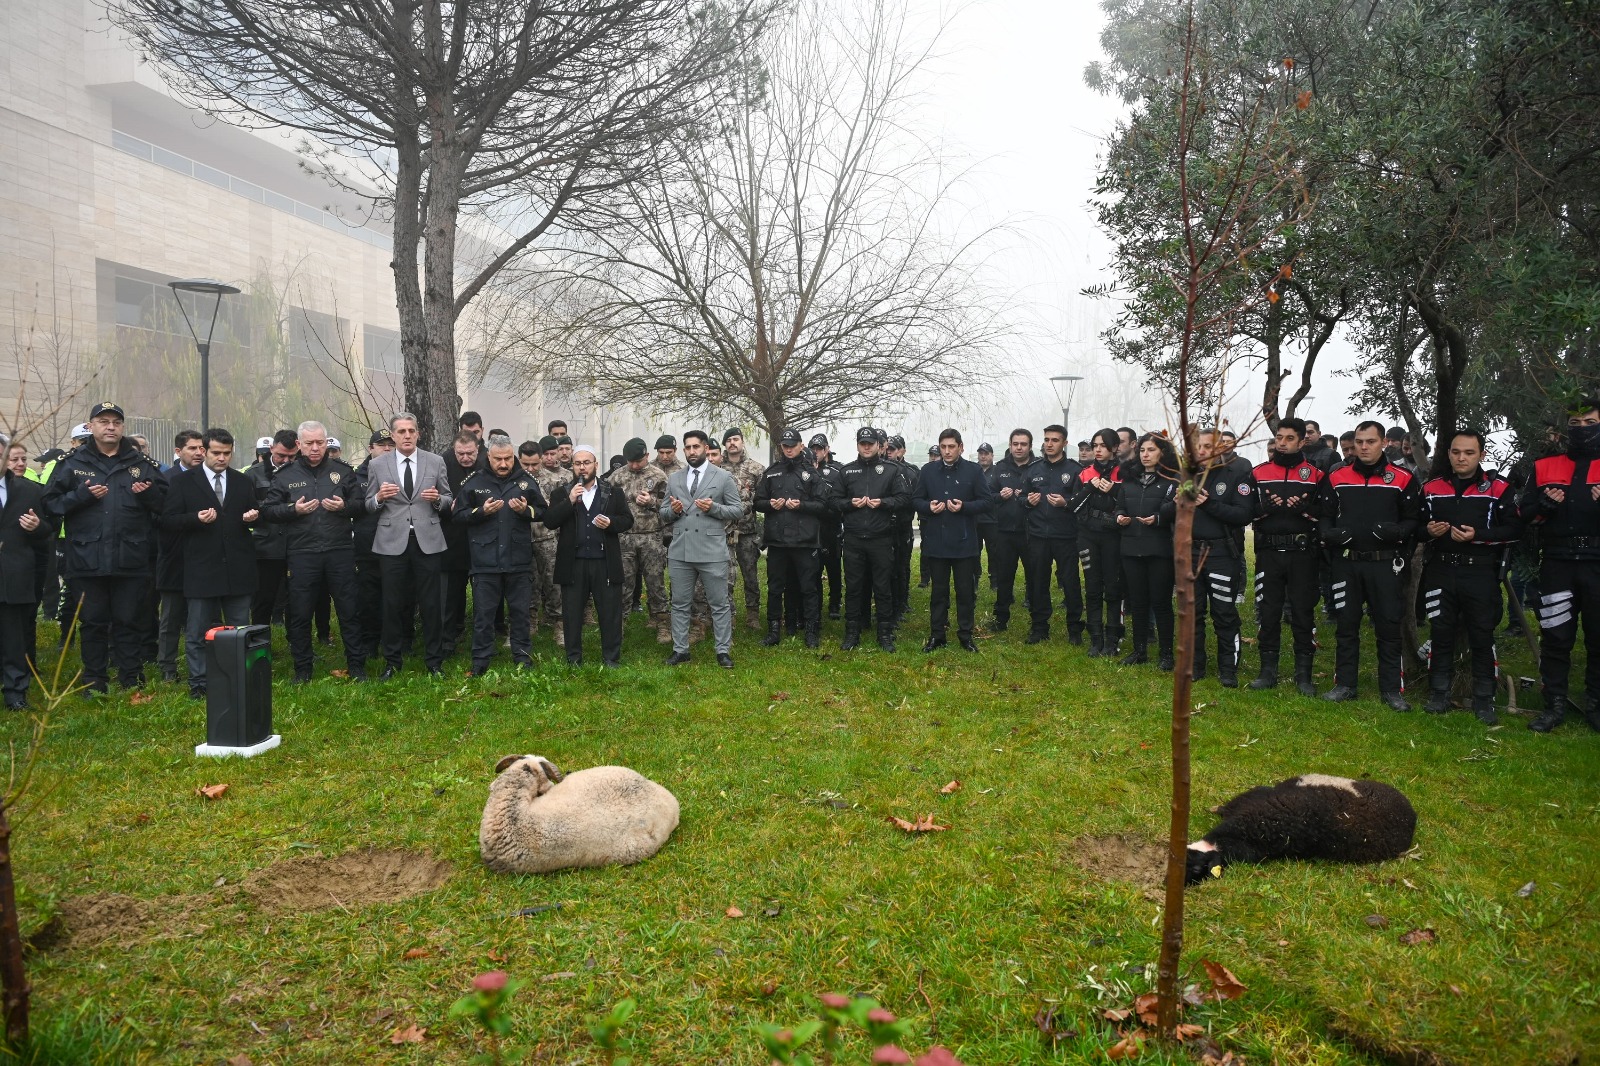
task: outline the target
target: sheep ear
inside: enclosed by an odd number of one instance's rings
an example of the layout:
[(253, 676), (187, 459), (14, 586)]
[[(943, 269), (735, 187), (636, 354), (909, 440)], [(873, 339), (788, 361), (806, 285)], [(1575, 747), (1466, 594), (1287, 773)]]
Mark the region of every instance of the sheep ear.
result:
[(501, 773), (523, 757), (519, 755), (508, 755), (501, 758), (496, 764), (494, 770), (496, 775)]
[(563, 776), (557, 767), (547, 760), (540, 758), (539, 764), (546, 777), (552, 784), (560, 782)]

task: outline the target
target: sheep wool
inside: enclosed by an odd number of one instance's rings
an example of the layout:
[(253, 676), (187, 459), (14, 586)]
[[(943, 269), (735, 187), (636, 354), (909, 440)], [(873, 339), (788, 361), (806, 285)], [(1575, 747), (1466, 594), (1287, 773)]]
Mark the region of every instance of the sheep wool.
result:
[(490, 870), (503, 873), (546, 873), (564, 869), (634, 864), (655, 854), (679, 825), (679, 803), (669, 790), (621, 765), (593, 767), (564, 775), (548, 760), (536, 755), (506, 756), (498, 763), (480, 825), (480, 853)]
[(1233, 863), (1256, 863), (1281, 859), (1300, 860), (1319, 859), (1344, 863), (1369, 863), (1398, 858), (1413, 845), (1417, 814), (1404, 793), (1385, 783), (1309, 773), (1271, 786), (1257, 786), (1219, 807), (1220, 824), (1199, 841), (1189, 845), (1187, 880), (1190, 885), (1220, 875), (1223, 867)]

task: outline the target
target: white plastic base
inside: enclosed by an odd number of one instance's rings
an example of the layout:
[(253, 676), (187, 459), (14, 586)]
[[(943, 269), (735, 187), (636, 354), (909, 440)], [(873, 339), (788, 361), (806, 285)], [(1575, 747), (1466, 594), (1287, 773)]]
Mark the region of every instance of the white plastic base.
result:
[(273, 734), (263, 741), (254, 745), (242, 747), (228, 746), (215, 746), (203, 743), (196, 746), (195, 753), (197, 757), (219, 757), (237, 756), (248, 758), (278, 747), (281, 742), (281, 735)]

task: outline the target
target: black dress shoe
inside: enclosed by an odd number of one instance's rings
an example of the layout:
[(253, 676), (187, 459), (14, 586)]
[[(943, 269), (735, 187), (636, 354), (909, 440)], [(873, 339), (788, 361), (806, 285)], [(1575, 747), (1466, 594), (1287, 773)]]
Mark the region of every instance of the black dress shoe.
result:
[(1322, 699), (1329, 702), (1348, 702), (1358, 698), (1358, 693), (1356, 689), (1350, 686), (1336, 684), (1333, 688), (1323, 694)]
[(925, 642), (922, 649), (925, 652), (932, 652), (947, 646), (947, 639), (943, 636), (930, 636)]
[(197, 687), (191, 686), (189, 690), (189, 698), (197, 700), (206, 700), (207, 692), (204, 687)]
[(379, 681), (389, 681), (396, 677), (399, 671), (397, 667), (391, 666), (386, 666), (379, 676)]
[(719, 652), (716, 657), (719, 667), (726, 669), (731, 669), (735, 666), (730, 654), (723, 652)]
[(666, 658), (665, 665), (670, 666), (678, 666), (687, 663), (692, 659), (688, 652), (677, 652), (675, 651)]
[(164, 668), (161, 673), (161, 679), (163, 683), (176, 683), (178, 679), (178, 675), (176, 669), (168, 669)]
[(1048, 639), (1048, 633), (1037, 630), (1031, 630), (1025, 640), (1025, 644), (1032, 645), (1042, 643)]
[(348, 677), (352, 682), (363, 683), (369, 680), (368, 676), (364, 668), (355, 668), (348, 671)]
[(969, 652), (977, 653), (978, 648), (973, 638), (969, 635), (958, 636), (958, 642), (961, 648)]
[(602, 665), (604, 669), (616, 669), (620, 668), (621, 664), (619, 660), (604, 660)]
[(28, 709), (28, 704), (25, 698), (12, 698), (8, 697), (5, 701), (5, 709), (10, 710), (19, 711)]
[(295, 685), (303, 685), (308, 683), (312, 680), (310, 672), (305, 672), (297, 671), (293, 677), (291, 683)]
[(444, 672), (441, 667), (429, 667), (427, 673), (428, 671), (429, 676), (437, 678), (444, 676)]

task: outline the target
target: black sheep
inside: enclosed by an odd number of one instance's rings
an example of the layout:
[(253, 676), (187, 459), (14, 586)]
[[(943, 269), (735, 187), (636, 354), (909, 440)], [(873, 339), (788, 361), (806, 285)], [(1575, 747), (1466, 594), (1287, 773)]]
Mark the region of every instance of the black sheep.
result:
[(1234, 863), (1253, 863), (1281, 859), (1323, 859), (1336, 862), (1367, 863), (1397, 858), (1412, 846), (1416, 822), (1415, 811), (1405, 795), (1388, 784), (1309, 773), (1271, 786), (1258, 786), (1230, 800), (1217, 810), (1223, 821), (1205, 837), (1189, 846), (1186, 881), (1190, 885), (1221, 875), (1224, 866)]

